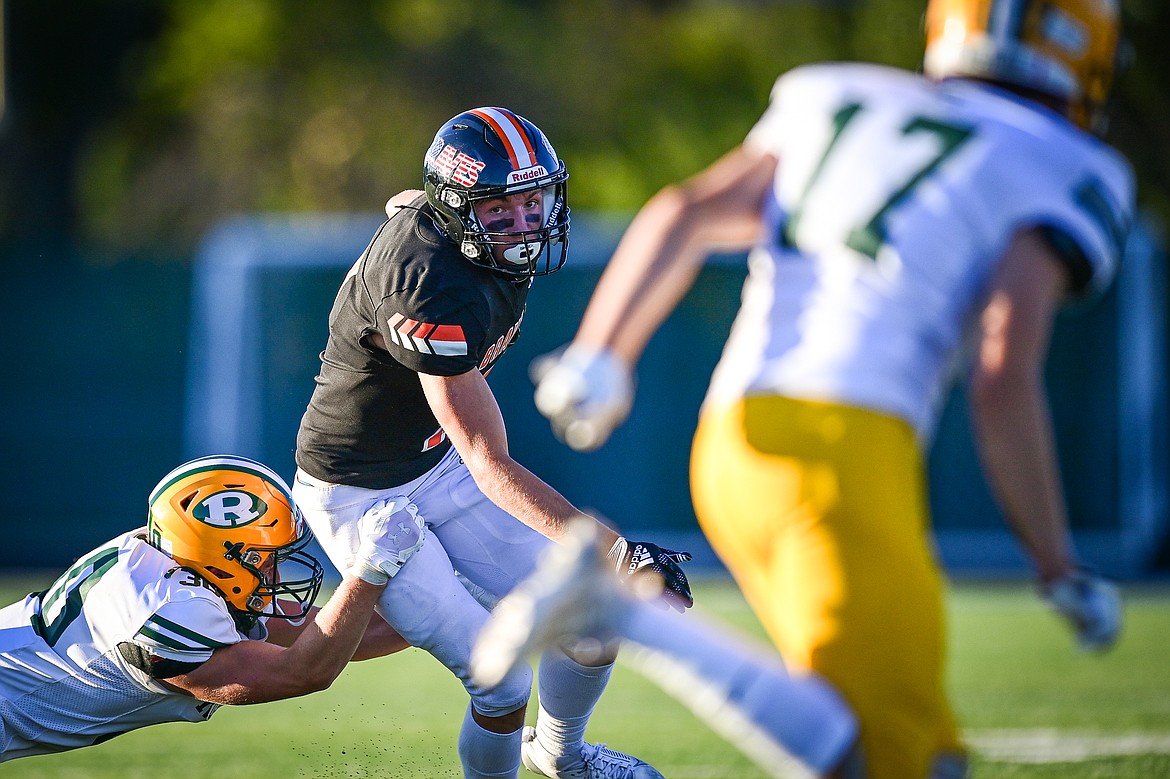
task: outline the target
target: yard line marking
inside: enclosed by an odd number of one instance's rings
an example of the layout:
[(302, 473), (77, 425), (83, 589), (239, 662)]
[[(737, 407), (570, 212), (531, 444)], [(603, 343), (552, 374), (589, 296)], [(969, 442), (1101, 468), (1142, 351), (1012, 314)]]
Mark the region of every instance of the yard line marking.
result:
[(1055, 729), (987, 729), (965, 731), (964, 736), (970, 747), (987, 761), (1035, 764), (1078, 762), (1105, 757), (1150, 754), (1170, 754), (1170, 733), (1132, 732), (1110, 733), (1059, 730)]

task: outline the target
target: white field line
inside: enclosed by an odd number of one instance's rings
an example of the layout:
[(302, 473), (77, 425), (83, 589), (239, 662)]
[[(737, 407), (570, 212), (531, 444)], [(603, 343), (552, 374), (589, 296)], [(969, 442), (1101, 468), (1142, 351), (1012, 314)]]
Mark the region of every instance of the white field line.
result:
[(965, 731), (964, 736), (969, 747), (987, 761), (1036, 764), (1076, 762), (1105, 757), (1148, 754), (1170, 754), (1170, 733), (1131, 732), (1111, 733), (1065, 731), (1053, 729), (989, 729)]

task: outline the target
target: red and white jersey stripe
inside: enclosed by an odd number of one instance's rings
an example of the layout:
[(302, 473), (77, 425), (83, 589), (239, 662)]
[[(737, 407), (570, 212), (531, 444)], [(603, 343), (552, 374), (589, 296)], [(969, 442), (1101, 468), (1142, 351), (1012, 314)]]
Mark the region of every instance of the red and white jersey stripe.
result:
[(420, 451), (426, 452), (437, 446), (446, 439), (445, 431), (440, 428), (425, 440)]
[(407, 317), (400, 313), (395, 313), (388, 320), (390, 335), (394, 343), (405, 349), (422, 353), (444, 356), (468, 355), (468, 347), (464, 331), (460, 325), (439, 325), (421, 322)]

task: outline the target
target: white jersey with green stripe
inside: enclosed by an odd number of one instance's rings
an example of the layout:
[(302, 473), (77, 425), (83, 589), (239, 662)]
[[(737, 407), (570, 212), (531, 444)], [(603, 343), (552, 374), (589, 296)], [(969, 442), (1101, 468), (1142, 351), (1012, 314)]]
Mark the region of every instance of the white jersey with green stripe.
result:
[(137, 654), (186, 663), (200, 663), (210, 658), (213, 650), (244, 640), (222, 598), (196, 575), (145, 542), (145, 527), (116, 537), (78, 560), (50, 587), (0, 611), (0, 761), (92, 745), (137, 728), (167, 721), (205, 721), (219, 707), (163, 686), (127, 661), (119, 645), (138, 645)]
[(1089, 293), (1102, 290), (1113, 277), (1134, 207), (1134, 175), (1122, 155), (1052, 111), (992, 86), (959, 80), (938, 83), (897, 69), (853, 63), (833, 63), (800, 67), (778, 78), (768, 108), (744, 144), (770, 152), (780, 159), (772, 192), (763, 205), (768, 237), (752, 251), (742, 306), (712, 384), (708, 401), (730, 401), (747, 394), (774, 394), (853, 405), (906, 419), (927, 439), (939, 405), (1003, 250), (1019, 229), (1041, 228), (1068, 263), (1073, 287)]

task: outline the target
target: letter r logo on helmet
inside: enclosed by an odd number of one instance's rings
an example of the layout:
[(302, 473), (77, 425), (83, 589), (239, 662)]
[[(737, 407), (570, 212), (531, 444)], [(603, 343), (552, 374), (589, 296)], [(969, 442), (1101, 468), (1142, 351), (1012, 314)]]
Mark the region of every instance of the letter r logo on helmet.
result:
[(267, 504), (259, 497), (243, 491), (230, 490), (216, 493), (202, 500), (192, 510), (192, 515), (201, 522), (220, 528), (231, 528), (244, 526), (258, 520), (267, 510)]

